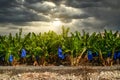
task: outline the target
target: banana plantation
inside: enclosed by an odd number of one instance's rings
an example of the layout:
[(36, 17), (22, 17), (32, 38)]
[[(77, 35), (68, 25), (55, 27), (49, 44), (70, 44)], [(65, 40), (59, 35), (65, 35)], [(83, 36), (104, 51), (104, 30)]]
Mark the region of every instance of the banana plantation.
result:
[(85, 65), (104, 66), (109, 66), (119, 64), (120, 58), (120, 35), (118, 31), (114, 32), (111, 30), (104, 30), (104, 32), (102, 33), (98, 33), (94, 32), (90, 34), (84, 31), (84, 30), (81, 32), (77, 31), (73, 33), (73, 32), (69, 33), (69, 28), (62, 27), (62, 29), (61, 34), (57, 34), (56, 32), (52, 31), (36, 34), (33, 32), (31, 32), (23, 36), (22, 35), (22, 29), (19, 29), (19, 32), (15, 34), (15, 36), (14, 37), (11, 33), (7, 36), (0, 36), (0, 65), (6, 65), (4, 66), (10, 65), (14, 66), (15, 65), (23, 65), (21, 64), (30, 65), (40, 65), (44, 66), (53, 65), (61, 65), (74, 66)]

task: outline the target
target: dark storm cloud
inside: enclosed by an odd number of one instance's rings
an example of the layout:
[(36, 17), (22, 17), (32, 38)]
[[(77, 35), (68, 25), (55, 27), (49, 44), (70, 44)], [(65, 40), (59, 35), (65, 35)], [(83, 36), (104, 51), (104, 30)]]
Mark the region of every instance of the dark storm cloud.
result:
[[(85, 26), (87, 30), (88, 26), (90, 30), (91, 29), (98, 29), (96, 28), (100, 29), (101, 26), (101, 29), (114, 29), (118, 30), (116, 29), (120, 30), (120, 21), (119, 23), (120, 19), (120, 7), (119, 3), (120, 5), (120, 0), (67, 0), (65, 4), (66, 5), (70, 7), (77, 8), (77, 9), (81, 9), (84, 13), (85, 15), (86, 13), (89, 17), (87, 18), (92, 17), (96, 19), (94, 22), (91, 22), (87, 21), (86, 17), (84, 20), (84, 22), (82, 22), (82, 25), (78, 25), (78, 27), (81, 26)], [(76, 23), (76, 27), (77, 25), (79, 23)], [(99, 23), (96, 22), (100, 21), (99, 22)]]
[(39, 1), (35, 3), (31, 3), (27, 2), (25, 3), (25, 7), (27, 7), (29, 9), (35, 10), (37, 12), (45, 14), (49, 14), (52, 8), (53, 9), (54, 9), (56, 5), (52, 2), (42, 1), (39, 2)]
[(0, 0), (0, 4), (4, 4), (2, 5), (0, 5), (0, 21), (1, 23), (6, 22), (12, 22), (10, 23), (19, 22), (23, 22), (38, 21), (49, 21), (49, 18), (45, 16), (42, 14), (38, 14), (38, 13), (34, 11), (34, 8), (33, 10), (28, 8), (24, 5), (25, 3), (24, 1), (22, 4), (22, 0)]
[(6, 8), (14, 6), (12, 3), (15, 1), (13, 0), (0, 0), (0, 8)]
[(101, 0), (66, 0), (66, 3), (64, 3), (68, 6), (71, 6), (77, 8), (81, 8), (94, 7), (98, 7), (102, 5), (100, 1), (103, 1)]
[[(99, 26), (100, 26), (104, 24), (105, 26), (103, 27), (107, 26), (109, 28), (113, 26), (111, 25), (115, 25), (112, 27), (116, 26), (120, 26), (120, 21), (119, 23), (120, 19), (119, 17), (120, 17), (119, 13), (120, 15), (120, 9), (114, 9), (110, 7), (100, 7), (98, 8), (87, 8), (83, 10), (87, 13), (89, 13), (89, 15), (95, 18), (97, 18), (95, 19), (100, 21), (104, 22), (98, 25)], [(92, 23), (90, 24), (94, 24), (96, 23)], [(118, 27), (115, 28), (118, 29)], [(97, 25), (96, 24), (96, 26), (97, 26)]]
[(88, 14), (83, 12), (81, 9), (73, 8), (74, 7), (69, 7), (63, 4), (60, 5), (54, 8), (51, 12), (52, 15), (51, 16), (56, 18), (56, 17), (61, 19), (63, 22), (68, 23), (72, 21), (72, 19), (84, 19), (89, 17), (89, 15)]
[[(50, 18), (50, 14), (53, 17), (62, 18), (60, 19), (64, 22), (71, 22), (72, 19), (86, 18), (89, 17), (87, 14), (80, 14), (79, 11), (75, 10), (77, 11), (74, 11), (74, 13), (70, 10), (74, 10), (73, 9), (65, 8), (68, 6), (59, 6), (63, 3), (65, 3), (65, 0), (25, 0), (23, 3), (22, 0), (16, 0), (12, 0), (10, 3), (10, 0), (4, 0), (3, 2), (3, 0), (0, 2), (2, 5), (2, 3), (6, 5), (6, 6), (1, 7), (0, 12), (0, 22), (13, 22), (11, 23), (18, 22), (23, 22), (38, 21), (50, 21), (49, 16)], [(40, 13), (43, 15), (38, 15), (38, 13)]]
[(26, 2), (31, 4), (34, 3), (45, 1), (46, 0), (26, 0)]
[(87, 18), (88, 16), (88, 15), (84, 13), (80, 13), (82, 12), (78, 9), (77, 10), (71, 7), (68, 7), (68, 8), (64, 6), (62, 7), (62, 6), (57, 9), (56, 10), (54, 13), (55, 18), (56, 17), (68, 19), (74, 19)]
[[(58, 8), (56, 11), (54, 16), (57, 17), (62, 18), (64, 22), (71, 22), (73, 18), (74, 19), (84, 19), (85, 21), (85, 22), (82, 23), (84, 27), (85, 25), (86, 29), (87, 27), (91, 27), (91, 29), (95, 27), (97, 30), (97, 26), (98, 27), (106, 28), (106, 25), (109, 29), (110, 28), (113, 26), (113, 27), (115, 26), (120, 26), (120, 14), (119, 16), (120, 12), (120, 0), (65, 0), (64, 5), (67, 7), (63, 7), (63, 6)], [(94, 17), (96, 20), (93, 22), (87, 22), (86, 19), (90, 17)], [(70, 9), (65, 8), (68, 7), (80, 10), (84, 13), (82, 14), (78, 11), (72, 12), (72, 10)], [(62, 1), (59, 1), (59, 3), (62, 3)], [(120, 29), (117, 27), (116, 27), (116, 29)], [(99, 24), (97, 23), (99, 20)], [(80, 26), (78, 25), (78, 27), (82, 27)]]
[[(48, 20), (45, 16), (41, 14), (42, 15), (39, 15), (31, 11), (27, 11), (23, 9), (19, 8), (18, 9), (16, 8), (17, 9), (12, 8), (11, 9), (7, 10), (9, 9), (3, 11), (3, 13), (7, 13), (5, 14), (0, 14), (0, 22), (14, 22), (12, 23), (17, 22), (23, 22), (36, 21), (48, 21)], [(8, 12), (9, 12), (9, 13), (8, 14)]]
[(76, 30), (81, 29), (79, 28), (86, 29), (90, 29), (94, 30), (107, 28), (113, 29), (120, 30), (120, 9), (120, 0), (0, 0), (0, 24), (7, 25), (6, 23), (21, 26), (30, 25), (29, 22), (39, 21), (40, 22), (49, 22), (53, 19), (55, 18), (59, 18), (60, 20), (66, 24), (71, 24), (76, 27)]

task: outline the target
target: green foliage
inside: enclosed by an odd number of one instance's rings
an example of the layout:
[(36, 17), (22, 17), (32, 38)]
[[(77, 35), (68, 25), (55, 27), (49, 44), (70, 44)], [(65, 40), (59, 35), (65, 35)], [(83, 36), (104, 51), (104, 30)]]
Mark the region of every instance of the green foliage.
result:
[(69, 32), (70, 29), (63, 26), (62, 27), (62, 33), (60, 34), (58, 34), (53, 31), (46, 32), (42, 34), (43, 33), (35, 34), (34, 32), (30, 33), (27, 34), (22, 37), (22, 28), (19, 29), (19, 33), (16, 33), (15, 36), (12, 36), (11, 32), (8, 36), (0, 36), (0, 57), (4, 55), (5, 57), (5, 61), (8, 62), (8, 59), (11, 53), (17, 61), (18, 59), (19, 61), (20, 57), (18, 53), (19, 52), (20, 52), (22, 48), (25, 48), (28, 52), (27, 56), (29, 56), (28, 58), (33, 55), (35, 56), (44, 57), (47, 61), (51, 55), (57, 55), (57, 50), (59, 46), (61, 46), (64, 54), (70, 52), (70, 54), (73, 58), (77, 58), (77, 57), (81, 58), (82, 54), (86, 52), (86, 51), (90, 49), (91, 50), (94, 52), (98, 52), (101, 56), (100, 56), (102, 60), (104, 55), (107, 55), (108, 52), (112, 52), (112, 54), (113, 56), (115, 51), (119, 51), (120, 47), (120, 36), (118, 32), (119, 31), (117, 31), (113, 33), (112, 30), (108, 31), (106, 30), (105, 29), (103, 34), (94, 32), (92, 34), (86, 33), (83, 29), (82, 36), (81, 33), (78, 31), (77, 31), (73, 33), (72, 31), (70, 36), (68, 36)]

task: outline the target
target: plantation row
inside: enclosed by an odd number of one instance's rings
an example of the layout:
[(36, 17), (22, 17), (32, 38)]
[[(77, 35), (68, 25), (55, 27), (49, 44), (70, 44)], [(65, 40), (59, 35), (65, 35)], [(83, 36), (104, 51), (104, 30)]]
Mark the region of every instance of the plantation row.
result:
[(53, 31), (46, 32), (42, 34), (43, 33), (36, 34), (32, 32), (33, 33), (29, 33), (23, 37), (22, 36), (22, 29), (19, 30), (19, 33), (15, 33), (17, 34), (15, 36), (12, 36), (10, 32), (9, 36), (0, 36), (0, 59), (1, 65), (14, 65), (18, 64), (43, 65), (50, 65), (48, 64), (55, 65), (59, 64), (76, 65), (80, 65), (80, 64), (83, 60), (83, 63), (89, 62), (90, 63), (95, 63), (98, 65), (108, 65), (119, 64), (120, 56), (120, 35), (117, 30), (114, 34), (111, 30), (109, 31), (104, 30), (104, 32), (102, 33), (97, 33), (93, 32), (92, 34), (87, 33), (84, 31), (81, 33), (77, 31), (68, 36), (69, 30), (69, 28), (62, 27), (62, 31), (61, 34), (58, 34)]

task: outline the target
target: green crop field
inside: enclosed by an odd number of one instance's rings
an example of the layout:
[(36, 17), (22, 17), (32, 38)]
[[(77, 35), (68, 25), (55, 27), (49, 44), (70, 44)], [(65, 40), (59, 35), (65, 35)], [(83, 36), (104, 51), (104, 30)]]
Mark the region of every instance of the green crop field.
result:
[[(93, 32), (92, 34), (86, 33), (83, 29), (83, 32), (76, 31), (75, 33), (71, 32), (71, 34), (72, 35), (68, 36), (69, 30), (69, 28), (62, 27), (62, 31), (61, 34), (58, 34), (53, 31), (46, 32), (42, 34), (43, 33), (36, 34), (32, 32), (27, 34), (22, 37), (22, 29), (19, 30), (19, 33), (16, 33), (15, 37), (14, 35), (13, 37), (11, 33), (7, 36), (0, 36), (0, 61), (1, 65), (18, 65), (22, 64), (33, 65), (57, 65), (61, 64), (65, 65), (74, 66), (83, 65), (81, 64), (81, 60), (83, 64), (87, 62), (91, 63), (96, 63), (96, 65), (98, 65), (102, 66), (119, 64), (120, 54), (120, 35), (118, 31), (114, 32), (114, 33), (110, 30), (111, 31), (104, 30), (104, 32), (103, 33), (99, 33)], [(59, 57), (58, 53), (58, 49), (60, 46), (62, 50), (62, 54), (66, 56), (62, 59)], [(21, 58), (22, 49), (24, 49), (26, 53), (25, 57), (23, 58)], [(11, 62), (9, 58), (10, 58), (11, 54), (13, 59)]]

